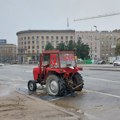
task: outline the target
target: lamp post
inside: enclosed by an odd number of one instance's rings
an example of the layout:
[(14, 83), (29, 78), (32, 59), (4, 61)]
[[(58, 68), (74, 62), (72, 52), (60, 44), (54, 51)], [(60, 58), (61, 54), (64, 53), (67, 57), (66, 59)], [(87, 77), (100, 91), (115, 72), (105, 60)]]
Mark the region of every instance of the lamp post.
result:
[(97, 26), (92, 26), (95, 27), (95, 28), (97, 32)]

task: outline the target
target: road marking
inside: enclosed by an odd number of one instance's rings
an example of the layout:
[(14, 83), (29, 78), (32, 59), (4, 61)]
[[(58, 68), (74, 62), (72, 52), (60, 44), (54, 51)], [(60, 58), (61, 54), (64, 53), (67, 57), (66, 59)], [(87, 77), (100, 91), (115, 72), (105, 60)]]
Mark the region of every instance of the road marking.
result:
[(66, 95), (62, 97), (60, 97), (54, 98), (48, 101), (53, 101), (61, 99), (72, 95), (70, 93)]
[(119, 81), (115, 81), (106, 79), (97, 78), (89, 77), (82, 77), (84, 78), (91, 79), (95, 79), (95, 80), (107, 82), (118, 83), (120, 84), (120, 82)]
[(84, 89), (85, 91), (90, 92), (97, 93), (103, 95), (110, 96), (111, 97), (120, 98), (120, 96), (107, 93), (97, 91), (93, 90), (90, 90)]
[(48, 101), (53, 101), (58, 100), (63, 98), (65, 97), (57, 97), (59, 98), (55, 98)]

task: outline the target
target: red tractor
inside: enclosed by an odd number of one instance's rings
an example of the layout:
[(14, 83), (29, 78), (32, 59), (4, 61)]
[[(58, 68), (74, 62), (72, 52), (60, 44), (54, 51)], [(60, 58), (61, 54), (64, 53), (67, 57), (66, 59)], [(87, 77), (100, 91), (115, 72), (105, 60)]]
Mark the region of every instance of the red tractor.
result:
[(82, 77), (79, 71), (83, 69), (77, 66), (75, 58), (75, 54), (74, 51), (67, 51), (51, 50), (43, 51), (43, 52), (44, 53), (40, 54), (40, 59), (39, 66), (34, 68), (33, 71), (34, 80), (29, 80), (28, 83), (28, 87), (29, 91), (36, 91), (37, 87), (36, 83), (37, 84), (38, 83), (42, 85), (46, 85), (46, 89), (48, 94), (50, 95), (59, 96), (63, 96), (69, 91), (81, 91), (84, 85)]

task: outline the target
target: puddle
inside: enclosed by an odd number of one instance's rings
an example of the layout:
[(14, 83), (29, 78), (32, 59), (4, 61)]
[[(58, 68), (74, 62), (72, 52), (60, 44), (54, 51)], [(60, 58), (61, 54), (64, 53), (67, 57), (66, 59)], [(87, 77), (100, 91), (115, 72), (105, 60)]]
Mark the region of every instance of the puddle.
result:
[(60, 97), (54, 96), (52, 96), (48, 95), (45, 89), (39, 89), (34, 92), (32, 92), (28, 91), (28, 89), (24, 87), (22, 88), (18, 88), (15, 90), (23, 94), (31, 95), (38, 98), (48, 101), (52, 101), (50, 100), (55, 99), (59, 98)]

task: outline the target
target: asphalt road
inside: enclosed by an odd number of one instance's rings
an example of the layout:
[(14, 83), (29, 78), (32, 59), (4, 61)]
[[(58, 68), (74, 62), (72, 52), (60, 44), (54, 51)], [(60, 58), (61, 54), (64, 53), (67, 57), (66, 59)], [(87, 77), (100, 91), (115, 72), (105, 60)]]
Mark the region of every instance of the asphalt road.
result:
[(85, 70), (81, 72), (85, 82), (84, 90), (75, 97), (70, 97), (72, 96), (65, 97), (59, 100), (55, 100), (53, 103), (60, 105), (72, 106), (76, 109), (76, 111), (84, 114), (84, 118), (82, 119), (95, 120), (120, 120), (120, 72), (110, 71), (105, 71), (89, 70)]
[[(84, 79), (85, 83), (83, 91), (81, 93), (77, 93), (76, 97), (69, 96), (61, 97), (63, 98), (53, 97), (49, 97), (48, 95), (44, 94), (44, 95), (39, 94), (40, 99), (44, 99), (54, 104), (64, 107), (68, 109), (74, 109), (77, 111), (78, 115), (79, 113), (83, 115), (83, 119), (86, 120), (120, 120), (120, 72), (116, 71), (105, 71), (89, 70), (85, 69), (85, 70), (81, 72), (82, 75)], [(5, 66), (0, 67), (0, 85), (1, 85), (5, 86), (1, 92), (0, 96), (5, 95), (11, 93), (9, 92), (16, 89), (17, 88), (23, 89), (27, 90), (27, 81), (33, 79), (32, 70), (32, 68), (35, 66), (13, 65), (7, 65)]]
[(2, 90), (5, 91), (1, 93), (3, 94), (0, 94), (0, 96), (8, 94), (12, 91), (16, 90), (16, 88), (23, 88), (27, 87), (27, 84), (28, 80), (33, 79), (32, 70), (32, 68), (35, 66), (28, 66), (20, 65), (22, 66), (18, 65), (4, 65), (6, 66), (1, 66), (0, 69), (0, 85), (5, 86), (6, 89)]

